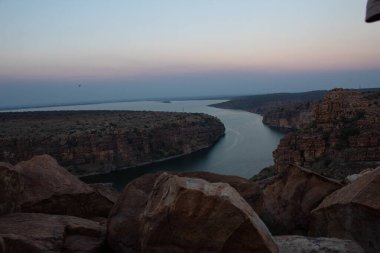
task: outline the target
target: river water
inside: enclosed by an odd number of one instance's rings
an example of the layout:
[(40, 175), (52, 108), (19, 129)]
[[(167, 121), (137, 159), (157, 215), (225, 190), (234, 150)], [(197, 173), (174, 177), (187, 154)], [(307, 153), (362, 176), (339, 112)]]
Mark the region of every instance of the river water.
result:
[(262, 116), (244, 111), (221, 109), (207, 106), (208, 105), (224, 101), (218, 100), (193, 100), (191, 101), (173, 101), (169, 103), (154, 101), (125, 102), (83, 105), (51, 107), (28, 109), (26, 111), (47, 110), (121, 110), (189, 112), (204, 113), (218, 117), (222, 121), (226, 128), (226, 135), (210, 149), (202, 151), (186, 156), (154, 164), (98, 175), (83, 177), (82, 180), (89, 183), (102, 182), (112, 182), (116, 188), (120, 190), (130, 181), (135, 178), (144, 174), (163, 170), (170, 171), (205, 171), (229, 175), (234, 175), (249, 178), (256, 174), (263, 168), (273, 164), (272, 152), (277, 146), (283, 134), (269, 128), (262, 123)]

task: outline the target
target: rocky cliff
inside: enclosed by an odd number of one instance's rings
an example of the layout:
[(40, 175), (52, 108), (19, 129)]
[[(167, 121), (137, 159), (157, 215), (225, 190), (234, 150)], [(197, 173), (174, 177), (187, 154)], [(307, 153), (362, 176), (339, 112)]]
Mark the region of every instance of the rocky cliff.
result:
[(194, 152), (212, 146), (224, 133), (224, 126), (217, 118), (203, 114), (152, 112), (110, 111), (61, 111), (57, 112), (0, 113), (0, 160), (14, 164), (20, 161), (29, 159), (35, 155), (50, 154), (71, 172), (77, 175), (85, 175), (108, 172), (120, 168), (132, 167)]
[(322, 102), (318, 103), (315, 107), (314, 114), (314, 121), (308, 126), (287, 135), (282, 139), (278, 147), (274, 152), (274, 158), (277, 169), (280, 171), (288, 166), (288, 164), (294, 164), (306, 167), (318, 172), (323, 175), (339, 179), (358, 172), (365, 168), (372, 167), (376, 167), (380, 159), (380, 92), (359, 92), (350, 90), (336, 89), (326, 94)]
[(286, 132), (293, 130), (300, 129), (310, 124), (314, 119), (313, 111), (318, 101), (325, 95), (327, 91), (309, 91), (311, 92), (295, 93), (280, 93), (250, 96), (238, 98), (222, 103), (211, 105), (215, 107), (227, 109), (237, 109), (259, 114), (263, 116), (263, 123), (270, 127)]

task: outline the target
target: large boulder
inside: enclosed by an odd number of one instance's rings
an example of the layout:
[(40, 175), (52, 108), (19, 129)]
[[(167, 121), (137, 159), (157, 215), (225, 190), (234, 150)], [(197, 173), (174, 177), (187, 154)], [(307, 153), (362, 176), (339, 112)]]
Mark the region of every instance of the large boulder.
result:
[(365, 253), (363, 249), (355, 242), (348, 240), (344, 240), (333, 238), (317, 238), (298, 236), (276, 236), (274, 238), (279, 248), (279, 253), (309, 253), (313, 252), (317, 253)]
[(57, 163), (55, 159), (48, 155), (34, 156), (31, 160), (18, 163), (15, 167), (19, 175), (24, 187), (21, 193), (20, 203), (22, 212), (43, 213), (69, 215), (81, 217), (107, 217), (110, 210), (114, 203), (112, 199), (100, 193), (101, 189), (96, 189), (84, 183), (71, 174)]
[[(108, 241), (111, 247), (117, 252), (254, 252), (278, 252), (277, 247), (267, 229), (253, 210), (234, 188), (224, 183), (210, 183), (201, 179), (180, 177), (163, 173), (158, 178), (153, 175), (145, 178), (143, 186), (141, 181), (133, 182), (126, 187), (120, 199), (111, 212), (108, 223)], [(132, 198), (132, 203), (125, 197), (138, 194), (138, 198)], [(152, 183), (149, 187), (147, 183)]]
[(339, 182), (326, 178), (306, 169), (296, 166), (290, 166), (278, 176), (258, 183), (263, 188), (265, 207), (265, 213), (260, 215), (273, 234), (281, 235), (294, 234), (307, 234), (310, 220), (310, 214), (312, 210), (320, 204), (324, 197), (342, 187)]
[(30, 213), (15, 213), (0, 217), (0, 252), (5, 253), (35, 253), (46, 252), (50, 253), (71, 252), (92, 253), (103, 252), (105, 245), (105, 238), (106, 230), (105, 223), (92, 221), (76, 217)]
[(21, 189), (21, 185), (18, 173), (13, 166), (7, 163), (0, 163), (0, 215), (1, 215), (17, 211)]
[(310, 226), (310, 235), (317, 236), (326, 236), (354, 240), (360, 244), (365, 250), (368, 253), (380, 252), (380, 166), (375, 170), (366, 174), (325, 198), (321, 204), (316, 209), (312, 211), (312, 226)]
[(218, 182), (226, 183), (233, 187), (245, 200), (254, 210), (260, 216), (263, 211), (264, 198), (263, 197), (263, 192), (259, 186), (253, 181), (238, 176), (224, 175), (207, 172), (182, 172), (175, 174), (181, 177), (198, 178), (203, 179), (211, 183), (220, 183)]

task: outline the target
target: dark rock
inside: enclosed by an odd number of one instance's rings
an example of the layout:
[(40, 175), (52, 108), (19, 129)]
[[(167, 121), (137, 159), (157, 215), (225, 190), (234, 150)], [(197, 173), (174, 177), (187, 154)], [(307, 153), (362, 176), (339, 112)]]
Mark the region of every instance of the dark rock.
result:
[(11, 213), (18, 210), (19, 204), (18, 206), (20, 195), (22, 185), (21, 184), (18, 173), (12, 165), (5, 163), (0, 163), (0, 215)]
[(92, 253), (103, 252), (105, 241), (106, 230), (105, 225), (98, 222), (88, 220), (76, 217), (68, 216), (64, 216), (30, 213), (15, 213), (0, 217), (0, 238), (2, 238), (4, 251), (0, 251), (6, 253), (22, 253), (59, 252), (73, 252)]
[(99, 190), (95, 190), (72, 175), (64, 168), (59, 165), (54, 158), (46, 155), (37, 156), (28, 161), (21, 162), (15, 166), (16, 169), (24, 186), (21, 195), (20, 201), (21, 211), (26, 212), (43, 213), (69, 215), (81, 217), (107, 217), (110, 210), (114, 203), (110, 197), (104, 197), (104, 194), (100, 194)]
[(321, 176), (306, 169), (295, 166), (290, 166), (279, 175), (270, 179), (257, 183), (263, 188), (265, 208), (266, 213), (261, 215), (262, 219), (270, 229), (273, 234), (279, 234), (283, 235), (290, 234), (307, 234), (310, 220), (310, 214), (313, 209), (317, 207), (326, 196), (343, 186), (335, 181)]
[(344, 240), (332, 238), (317, 238), (297, 236), (276, 236), (274, 238), (279, 248), (279, 253), (313, 253), (311, 252), (320, 253), (365, 253), (363, 249), (356, 243), (352, 241), (348, 240)]
[(371, 253), (380, 252), (380, 197), (379, 193), (380, 189), (380, 167), (372, 172), (366, 174), (349, 184), (333, 193), (324, 199), (322, 203), (312, 212), (312, 224), (310, 227), (310, 235), (315, 236), (324, 236), (331, 237), (354, 240), (360, 244), (367, 253)]
[(235, 189), (224, 183), (210, 183), (201, 179), (179, 177), (164, 173), (157, 178), (147, 200), (142, 201), (146, 196), (149, 187), (143, 186), (137, 189), (139, 183), (152, 183), (154, 176), (148, 177), (144, 181), (134, 182), (126, 187), (122, 196), (140, 194), (139, 198), (131, 203), (121, 203), (129, 201), (121, 199), (111, 212), (108, 227), (109, 231), (108, 240), (112, 248), (118, 252), (131, 252), (132, 250), (144, 252), (278, 252), (277, 248), (269, 232), (253, 210), (238, 193)]

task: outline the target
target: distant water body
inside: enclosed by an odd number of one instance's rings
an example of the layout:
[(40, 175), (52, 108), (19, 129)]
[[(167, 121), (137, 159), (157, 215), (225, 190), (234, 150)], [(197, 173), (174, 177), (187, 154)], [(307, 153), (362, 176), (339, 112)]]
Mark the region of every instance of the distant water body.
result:
[(112, 182), (120, 190), (131, 180), (144, 174), (165, 170), (166, 171), (205, 171), (229, 175), (234, 175), (249, 178), (256, 174), (263, 168), (273, 164), (272, 152), (277, 146), (283, 134), (269, 128), (262, 123), (262, 117), (259, 115), (242, 111), (222, 109), (207, 106), (219, 102), (224, 102), (221, 100), (194, 100), (190, 101), (173, 101), (169, 103), (150, 101), (107, 103), (99, 104), (81, 105), (50, 107), (26, 109), (17, 111), (86, 110), (124, 110), (147, 111), (185, 112), (198, 113), (204, 113), (215, 116), (221, 120), (226, 128), (226, 135), (210, 149), (182, 157), (154, 164), (98, 175), (81, 178), (86, 182), (90, 183), (101, 182)]

